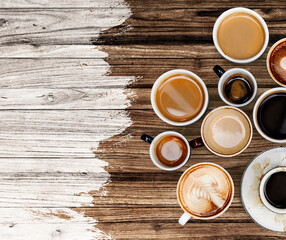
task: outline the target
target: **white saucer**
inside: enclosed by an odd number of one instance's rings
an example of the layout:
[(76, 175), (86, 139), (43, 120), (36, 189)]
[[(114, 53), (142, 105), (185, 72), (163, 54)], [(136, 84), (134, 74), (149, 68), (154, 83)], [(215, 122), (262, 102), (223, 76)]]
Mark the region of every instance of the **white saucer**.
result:
[(263, 205), (259, 195), (259, 187), (260, 181), (264, 174), (270, 170), (276, 167), (281, 166), (286, 166), (286, 147), (276, 147), (265, 151), (256, 156), (249, 164), (246, 169), (242, 177), (241, 186), (241, 195), (242, 203), (246, 211), (253, 220), (259, 225), (267, 229), (274, 231), (282, 232), (286, 232), (286, 214), (278, 214), (271, 211)]

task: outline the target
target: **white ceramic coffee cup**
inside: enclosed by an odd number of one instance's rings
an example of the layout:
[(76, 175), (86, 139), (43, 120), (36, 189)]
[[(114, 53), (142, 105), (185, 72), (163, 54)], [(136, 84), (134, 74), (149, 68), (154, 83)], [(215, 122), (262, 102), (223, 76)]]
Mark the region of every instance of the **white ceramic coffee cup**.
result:
[(286, 209), (277, 208), (270, 204), (266, 198), (264, 192), (265, 185), (269, 177), (273, 174), (277, 172), (286, 172), (286, 167), (277, 167), (273, 169), (272, 169), (265, 174), (261, 180), (259, 187), (259, 192), (262, 203), (270, 210), (276, 213), (283, 214), (285, 214), (286, 213)]
[[(255, 60), (261, 56), (265, 50), (268, 44), (269, 40), (269, 33), (268, 28), (264, 20), (259, 14), (254, 11), (250, 9), (241, 7), (236, 7), (238, 8), (232, 8), (224, 12), (219, 16), (214, 25), (213, 32), (213, 41), (216, 48), (221, 55), (226, 59), (232, 62), (242, 64), (249, 63)], [(218, 43), (217, 36), (217, 34), (218, 28), (223, 19), (224, 19), (228, 16), (234, 13), (244, 13), (249, 14), (253, 16), (259, 21), (263, 28), (265, 33), (265, 41), (263, 46), (261, 50), (254, 56), (250, 58), (246, 59), (238, 60), (240, 59), (235, 59), (226, 55), (222, 50)]]
[[(229, 173), (222, 167), (216, 164), (207, 162), (202, 162), (204, 163), (200, 163), (193, 165), (186, 170), (181, 176), (178, 182), (177, 187), (177, 199), (180, 206), (184, 212), (182, 216), (180, 218), (178, 222), (182, 225), (184, 225), (192, 218), (198, 219), (207, 220), (213, 219), (221, 215), (228, 209), (232, 202), (234, 194), (234, 186), (233, 181)], [(199, 166), (202, 165), (211, 165), (216, 167), (224, 172), (228, 177), (231, 183), (232, 187), (231, 197), (228, 203), (222, 211), (212, 216), (206, 217), (202, 217), (196, 216), (187, 211), (187, 210), (183, 205), (180, 200), (179, 193), (179, 187), (184, 176), (186, 174), (190, 171), (195, 167)]]
[[(191, 151), (189, 143), (187, 139), (181, 134), (177, 132), (171, 131), (167, 131), (161, 133), (154, 138), (144, 134), (141, 137), (141, 139), (151, 144), (149, 150), (150, 157), (153, 163), (159, 168), (166, 171), (173, 171), (178, 169), (184, 166), (188, 161), (190, 157), (190, 153)], [(158, 141), (162, 139), (165, 136), (176, 136), (182, 139), (185, 143), (187, 147), (187, 155), (185, 159), (180, 165), (173, 167), (167, 166), (162, 163), (161, 163), (156, 154), (156, 148)]]
[(286, 139), (273, 139), (275, 138), (270, 137), (264, 133), (259, 125), (257, 118), (257, 115), (258, 109), (263, 100), (268, 96), (274, 93), (278, 93), (281, 92), (286, 93), (286, 88), (280, 87), (276, 87), (278, 88), (273, 88), (268, 90), (261, 95), (257, 100), (254, 106), (253, 111), (253, 119), (254, 125), (259, 134), (264, 138), (272, 142), (279, 143), (286, 143)]
[[(253, 130), (251, 122), (248, 116), (242, 110), (235, 107), (229, 106), (223, 106), (216, 108), (207, 114), (207, 115), (204, 119), (201, 125), (201, 137), (203, 142), (207, 149), (216, 155), (220, 156), (221, 157), (232, 157), (237, 155), (241, 153), (248, 147), (251, 142), (253, 133)], [(207, 119), (213, 114), (217, 111), (221, 109), (232, 109), (236, 111), (237, 111), (244, 116), (246, 120), (249, 124), (250, 132), (249, 138), (246, 145), (239, 151), (233, 154), (222, 154), (215, 151), (207, 144), (206, 138), (204, 134), (204, 130), (206, 123)]]
[[(233, 68), (226, 71), (223, 70), (220, 66), (216, 65), (214, 68), (215, 73), (220, 77), (218, 84), (218, 93), (223, 102), (224, 102), (229, 105), (235, 107), (243, 107), (247, 105), (251, 102), (252, 102), (255, 97), (257, 93), (257, 83), (255, 77), (248, 71), (244, 69), (240, 68)], [(225, 98), (224, 93), (224, 85), (227, 79), (228, 80), (232, 75), (236, 75), (236, 74), (245, 76), (251, 83), (251, 84), (253, 88), (253, 92), (252, 96), (249, 100), (244, 103), (240, 104), (236, 104), (229, 101)]]
[[(201, 78), (192, 72), (187, 70), (179, 69), (175, 69), (177, 70), (171, 70), (161, 75), (155, 82), (152, 88), (151, 93), (151, 101), (152, 107), (155, 112), (160, 119), (169, 124), (175, 126), (184, 126), (189, 125), (199, 120), (203, 115), (207, 109), (209, 101), (209, 97), (207, 88), (205, 84)], [(200, 84), (204, 92), (204, 104), (199, 114), (192, 119), (188, 121), (182, 122), (176, 122), (171, 120), (167, 118), (162, 114), (158, 108), (156, 101), (156, 95), (158, 87), (159, 87), (164, 80), (174, 75), (180, 75), (180, 74), (184, 75), (188, 75), (192, 78), (196, 79)]]
[(270, 49), (267, 56), (266, 61), (267, 69), (270, 76), (271, 76), (272, 80), (278, 84), (283, 87), (286, 87), (286, 84), (284, 84), (277, 80), (276, 79), (272, 73), (272, 72), (270, 68), (270, 64), (269, 62), (272, 51), (274, 50), (276, 46), (280, 44), (281, 42), (285, 42), (286, 40), (286, 38), (284, 38), (280, 40), (273, 44), (273, 45)]

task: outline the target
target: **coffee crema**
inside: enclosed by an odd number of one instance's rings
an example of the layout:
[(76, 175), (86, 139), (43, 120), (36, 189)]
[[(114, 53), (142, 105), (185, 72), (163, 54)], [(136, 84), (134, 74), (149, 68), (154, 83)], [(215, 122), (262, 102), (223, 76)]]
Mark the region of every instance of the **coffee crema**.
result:
[(184, 140), (178, 136), (174, 136), (170, 135), (171, 136), (165, 136), (158, 140), (158, 142), (155, 147), (156, 155), (159, 161), (164, 165), (170, 167), (175, 167), (179, 165), (184, 162), (188, 154), (188, 149), (186, 144)]
[(203, 124), (203, 138), (207, 146), (213, 151), (219, 154), (224, 155), (232, 155), (238, 153), (244, 149), (248, 145), (250, 140), (252, 136), (252, 128), (248, 119), (240, 112), (232, 108), (219, 108), (210, 113), (206, 118)]
[(226, 99), (232, 103), (237, 104), (242, 104), (246, 102), (252, 97), (253, 93), (253, 87), (250, 81), (246, 76), (238, 74), (236, 74), (231, 76), (225, 81), (223, 89), (224, 89), (224, 95)]
[(270, 70), (275, 79), (279, 82), (286, 85), (286, 40), (277, 45), (272, 51), (268, 60), (269, 62), (269, 64)]
[(278, 93), (273, 93), (264, 98), (260, 104), (257, 111), (257, 121), (262, 131), (267, 135), (272, 138), (277, 139), (286, 139), (286, 93), (284, 92), (276, 92)]
[(242, 12), (237, 12), (229, 15), (223, 19), (218, 28), (217, 35), (218, 44), (223, 52), (228, 56), (235, 59), (239, 60), (248, 59), (255, 56), (260, 52), (263, 47), (265, 40), (265, 32), (262, 25), (257, 18), (252, 15)]
[(169, 77), (162, 82), (158, 88), (156, 94), (156, 103), (159, 110), (166, 118), (172, 121), (179, 122), (185, 122), (190, 120), (196, 117), (202, 110), (204, 103), (205, 99), (205, 95), (202, 87), (199, 82), (188, 75), (178, 74)]
[(200, 217), (207, 217), (214, 216), (221, 212), (228, 204), (231, 200), (233, 192), (231, 181), (225, 172), (217, 167), (212, 165), (204, 164), (195, 167), (189, 171), (184, 174), (179, 184), (178, 191), (178, 198), (183, 208), (192, 215)]

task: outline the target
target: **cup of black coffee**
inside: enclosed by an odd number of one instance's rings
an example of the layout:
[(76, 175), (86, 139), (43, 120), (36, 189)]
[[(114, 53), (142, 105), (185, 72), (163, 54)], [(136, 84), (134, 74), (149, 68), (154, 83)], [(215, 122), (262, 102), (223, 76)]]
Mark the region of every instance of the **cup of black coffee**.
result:
[(270, 210), (276, 213), (285, 214), (286, 212), (286, 167), (276, 167), (265, 174), (261, 180), (259, 188), (259, 192), (262, 203)]
[(244, 69), (240, 68), (233, 68), (226, 71), (220, 66), (216, 65), (213, 69), (216, 74), (220, 77), (218, 84), (218, 92), (221, 99), (227, 104), (231, 106), (238, 107), (242, 107), (247, 105), (255, 98), (257, 91), (257, 83), (255, 77), (248, 71)]
[(254, 124), (257, 130), (261, 136), (268, 140), (272, 142), (281, 143), (286, 143), (286, 88), (278, 87), (280, 88), (274, 88), (267, 91), (260, 96), (256, 102), (253, 111), (253, 118)]

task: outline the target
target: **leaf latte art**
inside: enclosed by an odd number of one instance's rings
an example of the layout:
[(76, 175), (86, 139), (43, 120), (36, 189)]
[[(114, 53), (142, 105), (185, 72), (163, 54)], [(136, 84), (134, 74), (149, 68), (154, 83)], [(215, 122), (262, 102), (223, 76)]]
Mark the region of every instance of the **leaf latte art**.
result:
[(196, 168), (185, 175), (181, 182), (180, 193), (181, 200), (183, 204), (187, 211), (195, 215), (202, 216), (209, 216), (214, 215), (222, 210), (227, 204), (232, 194), (230, 181), (227, 175), (223, 171), (216, 167), (211, 165), (205, 165), (205, 166)]

